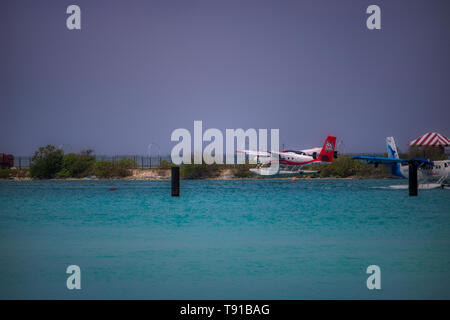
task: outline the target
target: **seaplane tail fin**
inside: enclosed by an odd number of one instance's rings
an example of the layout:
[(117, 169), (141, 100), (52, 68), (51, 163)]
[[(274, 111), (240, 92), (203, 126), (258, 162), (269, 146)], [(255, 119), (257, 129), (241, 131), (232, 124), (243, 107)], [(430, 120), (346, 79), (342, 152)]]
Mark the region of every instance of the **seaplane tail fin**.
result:
[(386, 140), (388, 154), (388, 158), (399, 159), (399, 157), (396, 145), (393, 137), (387, 137)]
[[(388, 158), (393, 159), (399, 159), (399, 156), (395, 141), (393, 137), (387, 137), (386, 140), (388, 156)], [(400, 168), (400, 163), (396, 162), (398, 163), (392, 163), (389, 165), (390, 167), (391, 174), (395, 176), (402, 176)]]
[(336, 144), (336, 137), (332, 136), (328, 136), (325, 142), (319, 155), (319, 160), (325, 162), (330, 162), (330, 164), (333, 160), (334, 152)]

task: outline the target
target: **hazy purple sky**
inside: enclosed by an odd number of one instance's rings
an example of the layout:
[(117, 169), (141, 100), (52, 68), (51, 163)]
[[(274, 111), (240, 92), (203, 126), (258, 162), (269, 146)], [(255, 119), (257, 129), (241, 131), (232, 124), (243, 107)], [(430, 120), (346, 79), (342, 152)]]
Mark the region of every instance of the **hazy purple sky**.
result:
[[(203, 128), (280, 128), (280, 143), (292, 148), (305, 148), (321, 145), (326, 136), (332, 134), (344, 141), (347, 152), (385, 151), (385, 136), (393, 135), (403, 151), (407, 142), (428, 131), (436, 131), (449, 136), (450, 103), (450, 1), (389, 1), (371, 0), (335, 1), (239, 0), (83, 1), (79, 0), (29, 1), (7, 0), (0, 4), (0, 123), (1, 129), (0, 152), (29, 155), (38, 147), (46, 144), (63, 145), (69, 152), (92, 147), (97, 154), (145, 154), (149, 143), (156, 142), (166, 155), (176, 143), (170, 141), (171, 132), (178, 127), (193, 130), (193, 120), (203, 120)], [(66, 7), (71, 4), (80, 5), (82, 12), (82, 31), (69, 31), (66, 27)], [(372, 4), (380, 5), (382, 12), (382, 30), (371, 31), (366, 28), (366, 8)]]

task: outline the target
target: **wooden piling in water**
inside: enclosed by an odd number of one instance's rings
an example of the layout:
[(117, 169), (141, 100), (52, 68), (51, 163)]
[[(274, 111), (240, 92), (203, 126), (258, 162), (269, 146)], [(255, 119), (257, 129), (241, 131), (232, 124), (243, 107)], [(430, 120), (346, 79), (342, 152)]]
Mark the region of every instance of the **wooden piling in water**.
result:
[(410, 161), (409, 164), (409, 174), (408, 172), (409, 180), (409, 195), (412, 196), (417, 196), (418, 194), (418, 188), (417, 169), (418, 169), (416, 164), (412, 161)]
[(172, 189), (171, 187), (172, 192), (172, 196), (179, 196), (180, 192), (180, 167), (172, 167), (171, 170), (171, 183)]

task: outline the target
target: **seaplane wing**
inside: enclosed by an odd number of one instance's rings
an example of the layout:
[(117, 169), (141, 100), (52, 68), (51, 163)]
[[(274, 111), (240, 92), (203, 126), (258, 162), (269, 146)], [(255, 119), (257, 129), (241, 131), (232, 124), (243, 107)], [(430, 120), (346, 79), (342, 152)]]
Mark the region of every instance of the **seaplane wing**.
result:
[(355, 156), (351, 158), (355, 160), (363, 160), (370, 164), (389, 164), (404, 163), (408, 163), (408, 160), (406, 159), (398, 159), (382, 157), (368, 156)]
[(403, 164), (407, 164), (411, 161), (412, 161), (417, 165), (421, 165), (425, 164), (428, 165), (432, 165), (433, 163), (434, 162), (425, 159), (419, 158), (408, 159), (394, 158), (379, 157), (369, 156), (355, 156), (351, 158), (357, 160), (363, 160), (370, 164), (394, 164), (398, 163)]
[(271, 155), (271, 153), (270, 152), (262, 151), (244, 150), (236, 150), (236, 152), (244, 153), (253, 156), (270, 157)]
[(425, 165), (433, 165), (433, 162), (422, 158), (404, 159), (400, 159), (397, 148), (393, 137), (387, 137), (386, 140), (387, 149), (388, 157), (363, 156), (355, 156), (351, 159), (359, 160), (363, 160), (370, 164), (376, 164), (374, 165), (382, 164), (394, 166), (395, 165), (407, 164), (411, 162), (418, 166)]

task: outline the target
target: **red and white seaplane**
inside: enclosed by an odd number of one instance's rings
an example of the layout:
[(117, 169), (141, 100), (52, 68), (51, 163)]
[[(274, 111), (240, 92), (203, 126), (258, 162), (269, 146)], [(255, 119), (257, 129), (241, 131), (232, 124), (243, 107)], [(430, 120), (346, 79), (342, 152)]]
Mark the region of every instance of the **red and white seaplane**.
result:
[(241, 152), (254, 157), (253, 159), (257, 164), (257, 168), (251, 168), (250, 171), (258, 175), (267, 175), (292, 176), (317, 173), (319, 171), (305, 170), (301, 169), (304, 167), (311, 166), (326, 165), (332, 163), (333, 159), (337, 157), (337, 151), (335, 151), (336, 141), (336, 137), (328, 135), (322, 148), (320, 147), (301, 150), (283, 150), (280, 152), (273, 151), (269, 152), (264, 151), (242, 150), (237, 150), (237, 152)]

